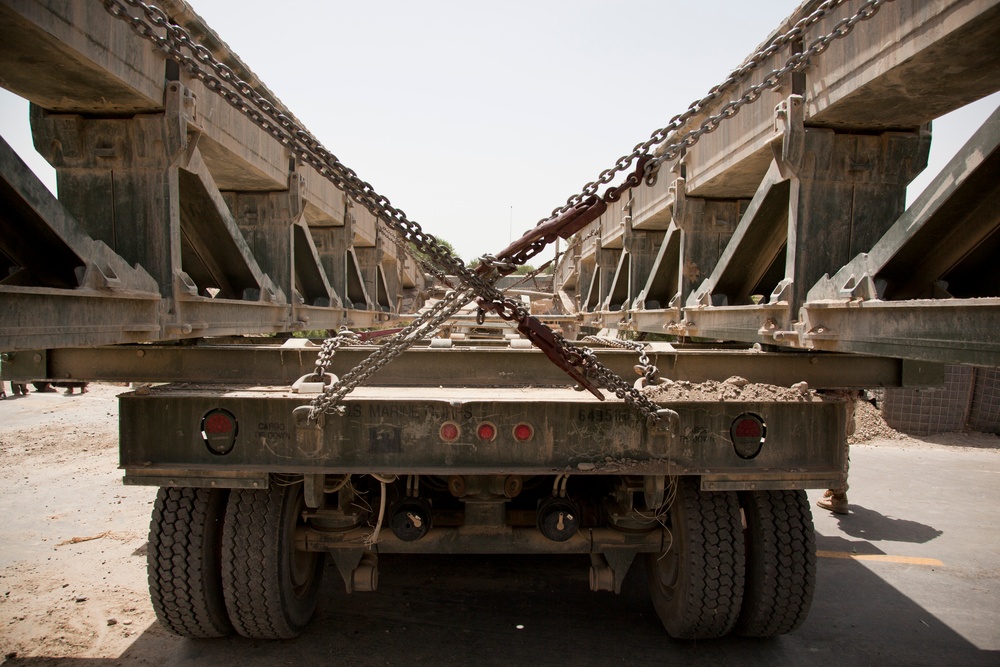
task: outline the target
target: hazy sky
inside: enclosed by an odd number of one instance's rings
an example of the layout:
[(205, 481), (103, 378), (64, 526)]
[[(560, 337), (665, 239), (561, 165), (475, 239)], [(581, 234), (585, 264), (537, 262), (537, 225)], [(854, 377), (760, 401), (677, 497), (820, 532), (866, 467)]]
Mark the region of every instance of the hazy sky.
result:
[[(797, 2), (726, 0), (707, 1), (631, 0), (612, 3), (587, 0), (506, 0), (500, 2), (384, 0), (346, 1), (187, 0), (326, 147), (428, 231), (451, 242), (465, 260), (499, 250), (575, 192), (720, 81), (749, 54), (795, 9)], [(1000, 101), (995, 96), (936, 124), (932, 171), (936, 172)], [(2, 91), (0, 98), (0, 133), (28, 161), (27, 103)], [(916, 188), (931, 178), (925, 173)]]

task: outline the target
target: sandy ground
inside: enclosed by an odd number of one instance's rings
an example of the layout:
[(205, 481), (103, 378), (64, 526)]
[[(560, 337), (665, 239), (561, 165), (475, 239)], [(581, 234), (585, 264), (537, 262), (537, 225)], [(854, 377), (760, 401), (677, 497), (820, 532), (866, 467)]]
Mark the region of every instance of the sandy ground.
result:
[(10, 397), (0, 402), (0, 482), (4, 491), (0, 528), (0, 656), (109, 657), (120, 655), (133, 637), (155, 622), (145, 582), (145, 543), (154, 488), (122, 486), (117, 464), (117, 394), (127, 389), (122, 386), (91, 384), (87, 394), (31, 393), (25, 397)]
[[(53, 664), (61, 658), (88, 659), (101, 664), (158, 664), (182, 642), (157, 626), (146, 589), (145, 551), (149, 517), (155, 488), (123, 486), (117, 464), (117, 394), (127, 390), (122, 386), (91, 384), (88, 394), (40, 393), (0, 401), (0, 484), (4, 490), (0, 531), (0, 663)], [(893, 432), (866, 403), (859, 408), (857, 436), (873, 437), (860, 446), (904, 448), (967, 447), (997, 447), (1000, 439), (992, 435), (957, 433), (916, 440)]]

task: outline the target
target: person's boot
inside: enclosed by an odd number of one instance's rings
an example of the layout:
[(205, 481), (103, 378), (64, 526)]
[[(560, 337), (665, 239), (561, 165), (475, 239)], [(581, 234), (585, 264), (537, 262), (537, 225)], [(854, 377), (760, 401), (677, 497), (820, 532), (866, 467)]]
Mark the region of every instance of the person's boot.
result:
[(849, 514), (848, 503), (846, 492), (835, 492), (831, 490), (827, 490), (822, 498), (815, 503), (820, 508), (828, 510), (834, 513), (844, 515)]

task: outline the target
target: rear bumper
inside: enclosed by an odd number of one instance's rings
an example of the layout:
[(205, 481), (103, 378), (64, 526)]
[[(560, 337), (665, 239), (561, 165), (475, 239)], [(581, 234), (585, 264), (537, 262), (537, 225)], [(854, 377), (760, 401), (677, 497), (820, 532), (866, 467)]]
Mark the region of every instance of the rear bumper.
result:
[[(677, 413), (665, 425), (651, 429), (641, 417), (618, 400), (599, 401), (569, 389), (398, 390), (381, 388), (359, 391), (344, 403), (346, 415), (326, 417), (322, 427), (296, 424), (292, 411), (309, 399), (282, 389), (167, 386), (145, 394), (131, 393), (121, 396), (120, 464), (126, 470), (126, 483), (177, 486), (253, 487), (267, 484), (268, 473), (518, 474), (700, 475), (705, 489), (774, 488), (820, 488), (832, 482), (845, 464), (846, 403), (835, 399), (794, 402), (679, 402), (663, 406)], [(766, 423), (766, 438), (758, 456), (747, 460), (737, 455), (728, 431), (734, 418), (752, 412)], [(202, 417), (218, 407), (229, 411), (238, 423), (232, 450), (224, 455), (213, 454), (202, 437)], [(459, 437), (448, 443), (440, 435), (445, 421), (458, 426)], [(477, 436), (478, 427), (486, 422), (495, 426), (496, 438), (484, 441)], [(513, 428), (523, 423), (533, 428), (530, 440), (516, 440)]]

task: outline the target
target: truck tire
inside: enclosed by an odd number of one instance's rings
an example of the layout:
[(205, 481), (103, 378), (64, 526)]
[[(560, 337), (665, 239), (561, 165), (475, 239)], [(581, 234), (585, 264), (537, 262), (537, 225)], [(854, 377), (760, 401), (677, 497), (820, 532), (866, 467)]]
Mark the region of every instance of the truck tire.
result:
[(814, 529), (808, 500), (803, 490), (741, 492), (739, 496), (746, 520), (746, 580), (743, 602), (735, 633), (749, 637), (770, 637), (788, 633), (798, 628), (808, 615), (815, 587), (816, 565)]
[(738, 617), (743, 596), (744, 570), (744, 549), (742, 525), (737, 494), (733, 492), (700, 492), (696, 479), (681, 478), (669, 511), (669, 546), (663, 554), (648, 554), (647, 563), (651, 596), (656, 612), (670, 637), (681, 639), (706, 639), (724, 636), (732, 630)]
[(314, 614), (322, 577), (325, 554), (297, 551), (294, 542), (295, 528), (300, 523), (304, 504), (302, 483), (272, 487), (267, 490), (232, 490), (223, 533), (222, 556), (222, 576), (224, 596), (232, 624), (238, 633), (249, 638), (266, 639), (290, 638), (299, 635)]
[(228, 492), (221, 489), (159, 488), (151, 518), (147, 556), (147, 572), (151, 601), (158, 620), (163, 627), (177, 635), (193, 638), (219, 637), (231, 634), (233, 628), (228, 619), (221, 584), (220, 546)]

